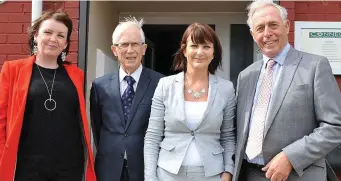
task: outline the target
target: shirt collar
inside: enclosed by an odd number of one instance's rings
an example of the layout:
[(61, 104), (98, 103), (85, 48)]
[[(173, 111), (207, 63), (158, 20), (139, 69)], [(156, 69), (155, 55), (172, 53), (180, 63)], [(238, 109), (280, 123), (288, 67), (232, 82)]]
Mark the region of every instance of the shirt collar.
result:
[[(134, 79), (136, 83), (138, 83), (140, 76), (142, 72), (142, 64), (136, 69), (137, 70), (130, 75), (134, 78)], [(119, 77), (120, 83), (122, 82), (125, 76), (127, 76), (127, 73), (122, 69), (124, 68), (120, 67), (119, 72)]]
[[(280, 53), (273, 58), (276, 62), (277, 63), (281, 65), (281, 67), (284, 63), (284, 61), (289, 50), (290, 50), (290, 46), (289, 43), (287, 43), (283, 50), (280, 52), (282, 53)], [(263, 59), (264, 63), (268, 63), (267, 62), (270, 58), (268, 57), (263, 54)]]

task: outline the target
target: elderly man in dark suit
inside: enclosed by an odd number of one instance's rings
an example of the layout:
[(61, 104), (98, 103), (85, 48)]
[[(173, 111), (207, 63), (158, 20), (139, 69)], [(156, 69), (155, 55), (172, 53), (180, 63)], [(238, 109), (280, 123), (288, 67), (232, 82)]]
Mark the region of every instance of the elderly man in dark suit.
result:
[(113, 42), (112, 51), (120, 63), (120, 68), (118, 73), (112, 73), (99, 78), (94, 81), (91, 88), (90, 105), (91, 119), (94, 132), (95, 142), (97, 149), (97, 153), (95, 163), (95, 168), (98, 181), (139, 181), (144, 180), (144, 160), (143, 156), (144, 138), (149, 119), (152, 99), (155, 89), (162, 75), (156, 72), (142, 66), (142, 58), (145, 53), (147, 46), (142, 28), (143, 20), (138, 21), (134, 18), (130, 18), (119, 24), (116, 28), (113, 34)]
[(294, 49), (288, 43), (289, 23), (286, 9), (269, 1), (265, 2), (257, 1), (249, 6), (248, 23), (253, 38), (260, 48), (264, 57), (250, 66), (239, 74), (237, 89), (237, 112), (236, 116), (237, 128), (237, 146), (235, 160), (234, 181), (325, 181), (327, 172), (325, 156), (341, 143), (341, 95), (335, 79), (332, 73), (328, 60), (324, 57), (303, 52)]

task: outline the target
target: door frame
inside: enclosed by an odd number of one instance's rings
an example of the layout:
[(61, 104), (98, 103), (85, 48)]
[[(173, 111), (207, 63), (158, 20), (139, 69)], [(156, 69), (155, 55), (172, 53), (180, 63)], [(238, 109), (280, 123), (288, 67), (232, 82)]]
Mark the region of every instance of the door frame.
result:
[(182, 24), (190, 24), (194, 22), (198, 22), (208, 24), (214, 24), (217, 35), (220, 40), (223, 51), (222, 66), (222, 70), (217, 70), (218, 75), (225, 79), (230, 79), (230, 24), (246, 24), (247, 17), (247, 13), (244, 12), (240, 13), (236, 13), (214, 12), (210, 13), (184, 12), (121, 12), (119, 15), (119, 20), (123, 22), (124, 17), (133, 16), (137, 18), (143, 18), (147, 24), (169, 25)]
[(145, 42), (147, 45), (147, 49), (150, 48), (152, 52), (150, 53), (152, 53), (151, 58), (151, 67), (149, 67), (153, 70), (155, 70), (155, 46), (154, 42), (153, 42), (149, 39), (146, 37), (145, 38)]

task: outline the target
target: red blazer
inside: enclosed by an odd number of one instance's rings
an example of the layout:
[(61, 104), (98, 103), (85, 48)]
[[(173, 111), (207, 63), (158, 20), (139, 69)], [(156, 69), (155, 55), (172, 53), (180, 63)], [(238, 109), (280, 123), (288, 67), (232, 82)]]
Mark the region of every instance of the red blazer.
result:
[[(34, 62), (35, 62), (35, 56), (28, 57), (29, 58), (5, 62), (0, 75), (0, 181), (13, 181), (14, 179), (17, 156), (18, 146), (24, 115), (26, 104), (26, 100)], [(93, 156), (90, 141), (90, 134), (86, 112), (83, 88), (84, 74), (79, 68), (73, 65), (64, 65), (66, 70), (72, 81), (77, 89), (84, 132), (88, 157), (86, 171), (86, 181), (96, 181), (96, 177), (95, 177)]]

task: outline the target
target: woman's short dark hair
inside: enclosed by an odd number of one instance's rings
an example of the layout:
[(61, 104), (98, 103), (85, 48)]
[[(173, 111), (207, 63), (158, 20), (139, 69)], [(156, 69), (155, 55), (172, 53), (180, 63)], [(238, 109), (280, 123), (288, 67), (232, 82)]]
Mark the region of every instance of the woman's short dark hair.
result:
[(181, 41), (181, 45), (180, 49), (176, 52), (173, 62), (173, 69), (176, 71), (182, 71), (186, 72), (187, 68), (187, 60), (183, 53), (186, 48), (187, 44), (187, 40), (190, 35), (192, 42), (199, 44), (204, 44), (208, 42), (211, 42), (214, 46), (214, 57), (210, 64), (209, 63), (208, 71), (212, 74), (214, 74), (218, 68), (218, 67), (221, 68), (222, 56), (222, 48), (219, 40), (214, 30), (209, 26), (205, 24), (196, 23), (190, 24), (184, 33)]
[[(64, 51), (66, 54), (67, 56), (69, 52), (70, 42), (70, 38), (72, 31), (72, 26), (73, 28), (72, 21), (69, 16), (65, 11), (61, 10), (57, 10), (55, 11), (47, 11), (42, 14), (39, 18), (34, 21), (32, 26), (28, 29), (29, 39), (29, 46), (31, 56), (33, 53), (33, 48), (35, 44), (34, 40), (34, 36), (38, 33), (40, 27), (43, 21), (50, 19), (53, 19), (64, 24), (67, 28), (68, 29), (67, 36), (67, 46)], [(61, 65), (62, 64), (69, 64), (72, 62), (66, 61), (62, 62), (61, 54), (60, 54), (57, 59), (57, 63)]]

